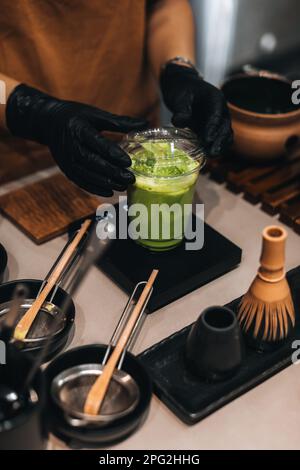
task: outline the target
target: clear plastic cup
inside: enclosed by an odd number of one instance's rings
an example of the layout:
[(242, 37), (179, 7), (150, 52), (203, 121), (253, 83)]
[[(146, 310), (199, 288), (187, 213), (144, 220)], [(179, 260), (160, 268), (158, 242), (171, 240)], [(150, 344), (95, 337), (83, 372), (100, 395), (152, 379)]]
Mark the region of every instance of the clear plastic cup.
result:
[(171, 128), (161, 128), (128, 134), (122, 142), (122, 147), (132, 159), (131, 171), (135, 174), (136, 182), (128, 188), (128, 200), (129, 220), (133, 228), (129, 233), (135, 235), (134, 240), (144, 247), (153, 251), (166, 251), (174, 248), (180, 244), (184, 238), (187, 222), (191, 214), (194, 192), (199, 173), (205, 162), (205, 152), (195, 134), (186, 129)]

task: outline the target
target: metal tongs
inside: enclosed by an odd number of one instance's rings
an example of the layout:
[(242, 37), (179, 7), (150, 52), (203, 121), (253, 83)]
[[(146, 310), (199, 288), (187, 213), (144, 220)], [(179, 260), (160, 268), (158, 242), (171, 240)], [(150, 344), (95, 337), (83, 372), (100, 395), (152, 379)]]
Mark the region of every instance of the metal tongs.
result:
[[(98, 260), (103, 257), (110, 246), (112, 239), (108, 237), (99, 239), (93, 223), (88, 239), (87, 244), (85, 239), (82, 246), (80, 246), (77, 252), (76, 257), (83, 251), (82, 255), (79, 260), (77, 268), (72, 278), (68, 287), (69, 294), (65, 299), (61, 307), (62, 314), (67, 311), (72, 301), (72, 299), (93, 264)], [(59, 316), (54, 318), (52, 330), (46, 339), (40, 352), (37, 356), (24, 386), (28, 386), (31, 382), (36, 372), (46, 356), (52, 337), (52, 333), (54, 333), (59, 322)], [(103, 219), (100, 223), (101, 225), (98, 234), (110, 231), (111, 233), (115, 231), (115, 226)], [(69, 266), (63, 277), (67, 276), (71, 272), (71, 267)], [(75, 258), (73, 258), (73, 263), (75, 262)], [(61, 254), (65, 251), (63, 250)]]
[(90, 228), (92, 221), (88, 219), (82, 225), (80, 229), (76, 232), (74, 234), (66, 244), (46, 276), (36, 297), (32, 304), (27, 311), (22, 317), (15, 328), (14, 338), (20, 340), (24, 340), (29, 332), (36, 317), (46, 301), (51, 293), (50, 302), (51, 304), (58, 290), (58, 289), (66, 279), (72, 270), (76, 263), (88, 237)]
[[(148, 281), (142, 281), (137, 283), (131, 295), (128, 300), (119, 320), (108, 344), (104, 357), (102, 361), (102, 367), (106, 364), (109, 357), (112, 349), (116, 344), (122, 333), (125, 324), (132, 310), (136, 304), (136, 295), (139, 288), (146, 285)], [(149, 292), (146, 298), (128, 342), (124, 350), (118, 363), (117, 370), (121, 370), (126, 353), (134, 344), (144, 323), (145, 317), (144, 313), (153, 291), (153, 286)]]
[(98, 364), (80, 364), (64, 370), (56, 376), (52, 383), (51, 390), (53, 398), (60, 408), (64, 410), (65, 419), (73, 426), (77, 427), (88, 426), (103, 426), (130, 413), (139, 401), (139, 388), (134, 378), (125, 371), (122, 368), (126, 353), (134, 344), (144, 323), (146, 317), (145, 310), (153, 292), (153, 288), (150, 289), (147, 296), (144, 301), (132, 331), (114, 372), (112, 379), (114, 383), (113, 389), (109, 389), (105, 397), (104, 405), (98, 414), (90, 414), (85, 412), (83, 408), (88, 393), (94, 381), (100, 376), (106, 365), (126, 325), (126, 323), (137, 303), (137, 300), (140, 296), (140, 290), (145, 287), (148, 281), (142, 281), (137, 283), (124, 308), (107, 346), (102, 362)]
[(137, 301), (137, 302), (132, 311), (128, 310), (127, 318), (120, 330), (119, 337), (109, 358), (101, 374), (92, 386), (87, 396), (84, 407), (84, 411), (86, 414), (97, 415), (101, 409), (104, 400), (110, 384), (111, 380), (121, 358), (122, 358), (133, 333), (136, 329), (136, 325), (141, 316), (141, 311), (145, 309), (145, 304), (150, 293), (158, 273), (158, 269), (153, 269)]

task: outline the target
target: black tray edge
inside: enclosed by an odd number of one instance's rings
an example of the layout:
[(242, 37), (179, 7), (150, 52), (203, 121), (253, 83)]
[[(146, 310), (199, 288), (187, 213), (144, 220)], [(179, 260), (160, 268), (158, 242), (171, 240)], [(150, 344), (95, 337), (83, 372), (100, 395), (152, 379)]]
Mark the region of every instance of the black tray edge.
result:
[(168, 394), (164, 392), (163, 387), (160, 386), (161, 390), (159, 390), (155, 381), (153, 381), (154, 387), (154, 391), (157, 396), (174, 414), (177, 417), (187, 425), (194, 425), (196, 424), (216, 411), (243, 395), (255, 387), (261, 384), (289, 366), (293, 364), (288, 358), (278, 363), (273, 367), (265, 371), (264, 374), (244, 384), (233, 392), (226, 395), (220, 400), (206, 407), (198, 413), (190, 413), (178, 403), (174, 404), (173, 400), (168, 398)]

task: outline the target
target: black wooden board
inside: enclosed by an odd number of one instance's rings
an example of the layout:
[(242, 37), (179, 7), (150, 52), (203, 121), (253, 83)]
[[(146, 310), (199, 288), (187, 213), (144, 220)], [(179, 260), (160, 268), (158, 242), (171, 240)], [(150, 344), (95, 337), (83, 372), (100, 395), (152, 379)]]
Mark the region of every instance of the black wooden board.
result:
[(147, 312), (151, 313), (228, 272), (239, 265), (242, 253), (241, 249), (205, 223), (204, 232), (204, 244), (202, 249), (197, 251), (186, 251), (184, 243), (169, 252), (159, 253), (153, 253), (129, 239), (120, 239), (114, 240), (111, 247), (98, 266), (119, 286), (127, 293), (131, 293), (135, 285), (140, 281), (148, 279), (152, 269), (157, 268), (159, 272), (154, 291), (148, 306)]
[[(288, 279), (292, 292), (297, 317), (296, 328), (291, 338), (278, 349), (271, 352), (259, 353), (245, 346), (245, 355), (243, 365), (234, 377), (221, 383), (210, 384), (194, 376), (186, 369), (184, 357), (185, 343), (192, 324), (143, 352), (139, 357), (153, 380), (155, 393), (167, 406), (173, 412), (184, 422), (191, 425), (196, 423), (223, 406), (292, 364), (292, 355), (295, 351), (292, 346), (294, 341), (300, 338), (300, 322), (299, 318), (300, 302), (300, 267), (288, 272)], [(237, 299), (226, 305), (235, 312), (240, 299)]]

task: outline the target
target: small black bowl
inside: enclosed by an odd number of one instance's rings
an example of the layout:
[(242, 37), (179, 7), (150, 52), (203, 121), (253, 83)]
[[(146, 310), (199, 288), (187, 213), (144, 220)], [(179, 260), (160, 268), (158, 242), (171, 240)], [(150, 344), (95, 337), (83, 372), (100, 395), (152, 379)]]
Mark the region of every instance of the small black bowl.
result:
[[(65, 323), (62, 330), (55, 335), (51, 341), (46, 355), (43, 362), (47, 362), (57, 354), (65, 347), (71, 332), (72, 327), (74, 326), (75, 314), (75, 307), (73, 302), (71, 299), (67, 310)], [(22, 279), (18, 280), (12, 281), (0, 285), (0, 307), (12, 299), (16, 285), (22, 284), (28, 289), (27, 297), (30, 299), (35, 299), (38, 293), (43, 281), (28, 279)], [(30, 344), (26, 343), (21, 348), (22, 353), (29, 353), (33, 355), (38, 355), (43, 346), (43, 342), (39, 342), (37, 345), (32, 342)], [(70, 296), (62, 289), (59, 287), (52, 302), (58, 307), (61, 307), (66, 299)]]
[[(6, 410), (0, 420), (0, 450), (42, 450), (46, 448), (48, 434), (45, 422), (45, 383), (44, 376), (39, 369), (34, 378), (30, 387), (31, 393), (34, 397), (33, 401), (28, 400), (29, 393), (19, 393), (23, 400), (18, 400), (18, 403), (22, 403), (18, 409), (12, 413), (10, 409), (8, 416), (5, 416)], [(10, 344), (6, 365), (0, 365), (0, 386), (6, 385), (11, 390), (19, 390), (23, 385), (34, 359), (28, 355), (22, 354)]]
[(196, 375), (206, 380), (214, 382), (225, 380), (233, 376), (241, 365), (243, 353), (242, 340), (240, 329), (236, 316), (231, 310), (225, 307), (215, 306), (205, 309), (193, 326), (188, 336), (186, 347), (186, 360), (188, 368)]
[(4, 274), (7, 264), (7, 253), (5, 249), (1, 243), (0, 245), (0, 282), (2, 282)]
[(88, 364), (101, 363), (108, 346), (94, 344), (75, 348), (64, 353), (55, 359), (47, 368), (45, 372), (48, 398), (47, 420), (50, 432), (63, 441), (71, 448), (95, 448), (114, 444), (123, 440), (128, 437), (140, 427), (147, 417), (149, 411), (152, 392), (152, 385), (147, 372), (138, 359), (130, 353), (126, 353), (122, 369), (130, 374), (137, 384), (140, 392), (140, 398), (135, 408), (127, 415), (122, 417), (103, 427), (90, 428), (74, 427), (65, 419), (64, 412), (57, 404), (51, 395), (51, 385), (54, 378), (63, 371), (72, 367), (83, 364)]

